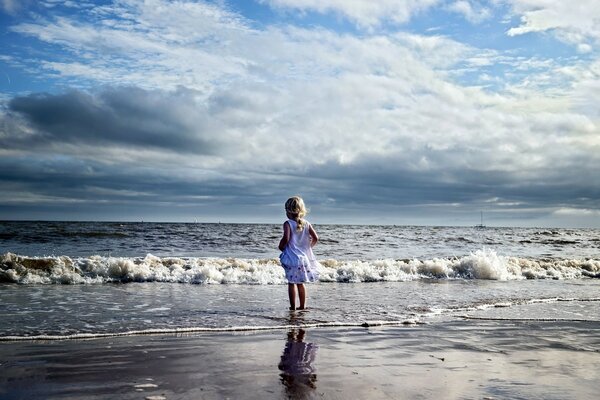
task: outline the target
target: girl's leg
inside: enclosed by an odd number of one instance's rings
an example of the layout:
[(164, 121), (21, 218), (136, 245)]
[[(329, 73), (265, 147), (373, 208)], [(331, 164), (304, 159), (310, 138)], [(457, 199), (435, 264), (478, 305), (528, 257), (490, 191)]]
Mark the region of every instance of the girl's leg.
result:
[(290, 310), (294, 310), (297, 308), (295, 307), (296, 301), (296, 288), (295, 284), (291, 283), (288, 283), (288, 293), (290, 305)]
[(300, 306), (299, 309), (305, 309), (306, 297), (306, 290), (304, 284), (297, 284), (298, 288), (299, 298), (300, 302)]

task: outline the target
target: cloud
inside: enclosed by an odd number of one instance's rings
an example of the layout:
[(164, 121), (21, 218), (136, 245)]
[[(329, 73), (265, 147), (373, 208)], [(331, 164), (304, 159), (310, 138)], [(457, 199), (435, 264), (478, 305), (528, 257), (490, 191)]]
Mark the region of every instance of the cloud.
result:
[(550, 32), (563, 41), (571, 44), (583, 46), (584, 50), (589, 51), (589, 41), (600, 43), (600, 6), (596, 0), (582, 0), (575, 3), (562, 1), (530, 0), (510, 0), (513, 12), (521, 18), (520, 26), (510, 28), (506, 33), (510, 36), (515, 36), (538, 32)]
[[(211, 154), (220, 146), (217, 130), (201, 118), (197, 118), (197, 106), (193, 91), (182, 89), (170, 93), (144, 90), (137, 88), (120, 88), (106, 90), (97, 95), (92, 95), (84, 92), (72, 91), (60, 95), (42, 94), (34, 94), (23, 97), (14, 97), (8, 104), (9, 112), (17, 114), (16, 118), (26, 121), (38, 134), (29, 135), (27, 146), (40, 146), (41, 142), (64, 145), (65, 143), (103, 145), (139, 146), (186, 153)], [(18, 134), (17, 141), (13, 141), (11, 137), (4, 138), (4, 145), (8, 148), (24, 139), (22, 134)], [(13, 119), (9, 118), (6, 123), (19, 124)], [(10, 131), (23, 132), (25, 128), (18, 130), (13, 127)]]
[(63, 49), (62, 53), (50, 53), (45, 60), (30, 60), (31, 67), (41, 65), (46, 74), (51, 73), (70, 81), (72, 85), (85, 86), (86, 79), (92, 79), (91, 85), (99, 81), (112, 85), (134, 85), (152, 88), (175, 88), (179, 86), (201, 90), (205, 90), (213, 82), (223, 82), (244, 75), (248, 66), (243, 54), (227, 55), (227, 50), (233, 40), (243, 46), (242, 39), (251, 39), (251, 32), (237, 15), (211, 4), (191, 2), (165, 2), (156, 0), (145, 2), (125, 0), (97, 7), (90, 10), (80, 10), (81, 15), (57, 16), (48, 21), (41, 17), (33, 22), (23, 22), (10, 27), (11, 32), (36, 38), (50, 45), (56, 45)]
[(577, 45), (577, 51), (582, 54), (584, 54), (592, 52), (593, 48), (589, 44), (583, 43), (581, 43)]
[(564, 207), (556, 210), (554, 212), (555, 215), (568, 216), (582, 216), (586, 217), (595, 216), (600, 216), (600, 210), (595, 209), (577, 208)]
[(0, 0), (0, 8), (6, 13), (10, 15), (15, 15), (20, 11), (23, 6), (24, 1), (22, 0)]
[(477, 24), (491, 17), (492, 13), (490, 9), (483, 6), (477, 2), (468, 1), (464, 0), (456, 1), (449, 4), (447, 7), (449, 11), (457, 13), (463, 15), (469, 22)]
[[(600, 166), (599, 120), (595, 92), (600, 82), (598, 65), (575, 60), (567, 64), (539, 58), (525, 58), (495, 50), (475, 48), (446, 36), (403, 33), (353, 35), (320, 28), (302, 28), (282, 25), (257, 27), (234, 12), (211, 3), (122, 1), (66, 17), (41, 19), (12, 26), (13, 32), (31, 37), (52, 48), (52, 53), (36, 52), (39, 58), (29, 63), (41, 77), (52, 77), (72, 89), (15, 96), (0, 113), (0, 182), (10, 184), (15, 197), (59, 204), (61, 198), (78, 199), (99, 207), (103, 204), (169, 208), (234, 206), (241, 197), (246, 205), (272, 204), (274, 199), (302, 191), (319, 204), (347, 204), (368, 214), (404, 208), (413, 210), (441, 206), (468, 213), (498, 197), (492, 206), (509, 212), (552, 212), (559, 207), (596, 209), (600, 189), (595, 175)], [(489, 90), (458, 79), (463, 70), (478, 72), (504, 65), (515, 77), (502, 79), (499, 89)]]
[[(597, 127), (587, 118), (569, 112), (557, 113), (524, 110), (518, 103), (446, 83), (430, 72), (430, 85), (409, 84), (401, 77), (373, 76), (369, 79), (357, 74), (288, 86), (285, 92), (244, 86), (214, 92), (208, 99), (199, 102), (192, 95), (127, 88), (107, 90), (96, 94), (72, 92), (61, 95), (26, 96), (10, 102), (10, 117), (18, 117), (35, 128), (35, 134), (15, 149), (15, 154), (3, 157), (4, 181), (21, 182), (23, 193), (38, 193), (47, 204), (55, 193), (62, 193), (65, 198), (132, 203), (129, 191), (149, 194), (134, 200), (155, 206), (170, 204), (203, 204), (210, 201), (228, 205), (236, 195), (259, 202), (300, 190), (321, 202), (330, 199), (362, 207), (376, 206), (382, 210), (395, 207), (452, 204), (469, 210), (495, 196), (504, 200), (495, 208), (525, 209), (563, 203), (592, 205), (599, 189), (593, 178), (600, 159), (587, 145), (580, 144), (574, 139), (597, 136)], [(221, 127), (209, 135), (180, 122), (191, 115), (191, 120)], [(212, 146), (212, 152), (204, 152), (196, 136), (223, 141), (223, 146)], [(86, 131), (103, 117), (109, 133)], [(4, 149), (12, 149), (14, 136), (3, 142)], [(133, 136), (127, 137), (129, 127), (135, 127)], [(578, 202), (572, 196), (593, 199)]]
[(362, 27), (372, 27), (380, 25), (382, 21), (390, 21), (396, 23), (404, 23), (410, 20), (413, 15), (426, 10), (438, 4), (442, 0), (381, 0), (377, 1), (363, 0), (308, 0), (300, 2), (293, 0), (260, 0), (276, 8), (291, 9), (305, 11), (311, 11), (321, 13), (328, 13), (332, 12), (345, 17)]

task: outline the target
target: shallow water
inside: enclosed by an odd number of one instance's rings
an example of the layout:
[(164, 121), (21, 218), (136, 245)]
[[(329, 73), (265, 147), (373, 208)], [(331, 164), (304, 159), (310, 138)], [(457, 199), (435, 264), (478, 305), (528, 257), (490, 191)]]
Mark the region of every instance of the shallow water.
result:
[[(0, 337), (19, 339), (35, 337), (64, 338), (167, 332), (277, 328), (290, 324), (284, 274), (278, 262), (276, 247), (282, 228), (276, 225), (200, 224), (1, 222), (0, 227), (1, 249), (0, 268), (0, 313), (3, 317)], [(353, 226), (317, 226), (321, 239), (315, 251), (321, 263), (319, 283), (308, 286), (310, 311), (296, 315), (294, 324), (315, 327), (356, 326), (363, 324), (404, 324), (429, 323), (466, 314), (476, 318), (534, 319), (542, 315), (548, 319), (599, 321), (600, 232), (592, 229), (553, 229), (442, 227)]]
[[(291, 317), (287, 307), (287, 287), (276, 285), (175, 285), (155, 282), (107, 285), (42, 285), (28, 286), (4, 284), (0, 286), (0, 306), (3, 316), (0, 338), (14, 336), (21, 338), (43, 335), (66, 338), (131, 332), (150, 333), (154, 331), (173, 332), (184, 329), (213, 329), (226, 331), (232, 329), (272, 329), (287, 325)], [(465, 315), (476, 317), (530, 319), (567, 319), (589, 321), (600, 321), (600, 281), (594, 280), (551, 281), (543, 280), (512, 281), (459, 280), (446, 281), (433, 280), (428, 281), (327, 284), (308, 285), (308, 311), (292, 313), (293, 324), (303, 326), (359, 326), (366, 322), (372, 325), (382, 322), (392, 324), (434, 323), (440, 320)]]

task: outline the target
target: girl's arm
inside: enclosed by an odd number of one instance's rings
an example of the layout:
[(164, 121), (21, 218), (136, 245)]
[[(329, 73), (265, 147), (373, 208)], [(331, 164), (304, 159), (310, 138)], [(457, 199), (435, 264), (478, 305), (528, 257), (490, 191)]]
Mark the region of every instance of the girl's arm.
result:
[(281, 239), (278, 247), (280, 251), (284, 251), (284, 250), (288, 243), (290, 239), (291, 233), (291, 229), (289, 225), (286, 220), (283, 225), (283, 236)]
[(311, 239), (311, 247), (314, 247), (317, 243), (319, 239), (317, 234), (312, 225), (309, 225), (309, 232)]

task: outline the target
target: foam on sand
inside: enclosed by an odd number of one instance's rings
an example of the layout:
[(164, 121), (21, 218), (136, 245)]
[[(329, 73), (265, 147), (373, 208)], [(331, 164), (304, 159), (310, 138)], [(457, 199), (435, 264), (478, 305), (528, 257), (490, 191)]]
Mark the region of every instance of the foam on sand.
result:
[(251, 332), (294, 329), (325, 328), (370, 327), (397, 326), (422, 324), (418, 319), (406, 319), (404, 320), (384, 321), (380, 320), (356, 322), (332, 322), (312, 323), (292, 325), (256, 326), (209, 327), (197, 327), (149, 329), (114, 332), (92, 333), (77, 333), (66, 335), (56, 335), (6, 336), (0, 336), (0, 342), (5, 341), (36, 341), (75, 340), (94, 339), (110, 337), (132, 336), (166, 334), (212, 333), (237, 332)]

